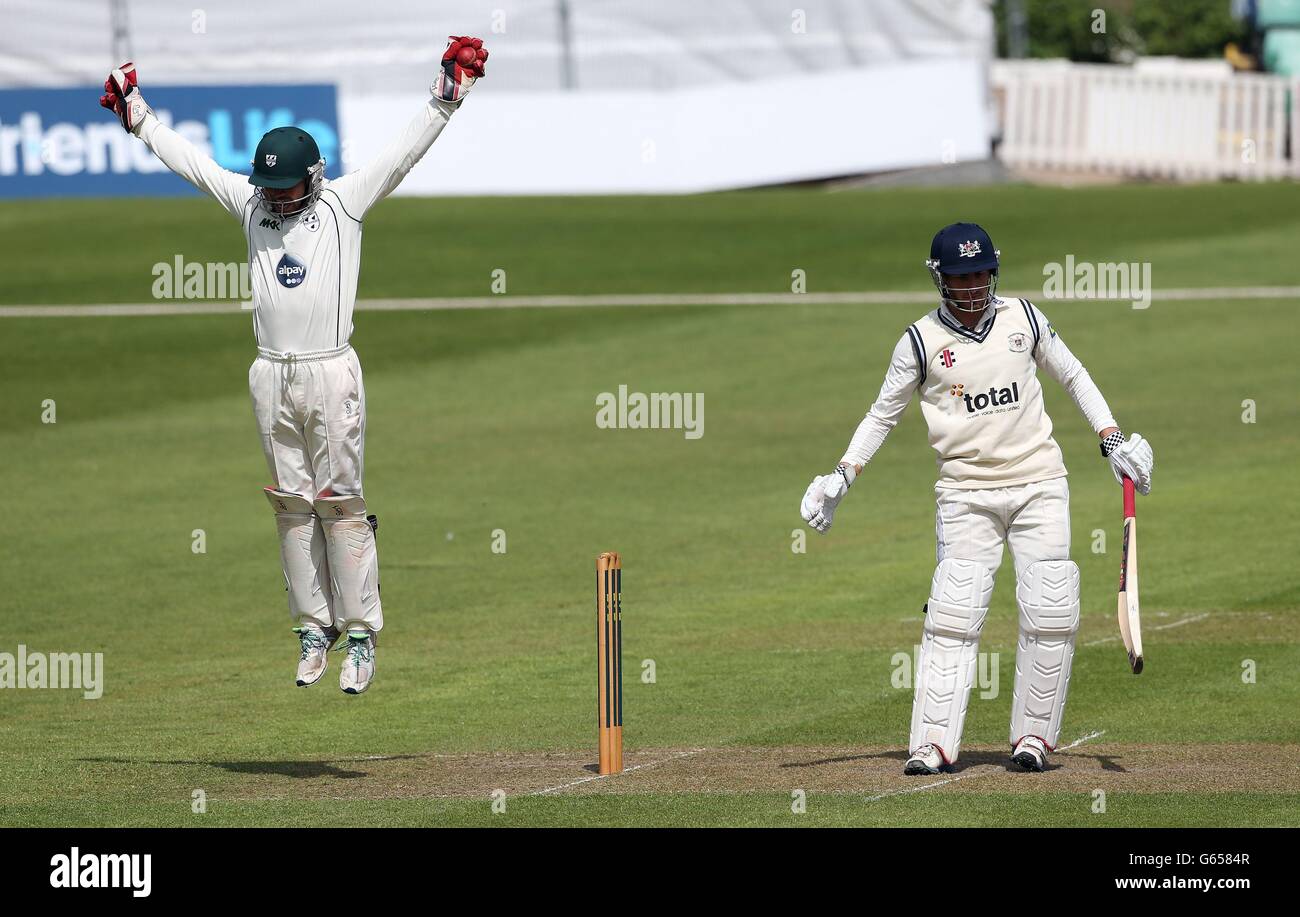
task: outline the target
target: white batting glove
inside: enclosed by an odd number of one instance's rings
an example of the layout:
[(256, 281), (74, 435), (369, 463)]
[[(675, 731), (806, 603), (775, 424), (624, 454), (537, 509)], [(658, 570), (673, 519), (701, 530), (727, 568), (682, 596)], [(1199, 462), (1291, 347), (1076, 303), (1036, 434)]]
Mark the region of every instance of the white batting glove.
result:
[(1148, 495), (1151, 489), (1154, 463), (1153, 450), (1147, 441), (1138, 434), (1132, 434), (1125, 442), (1119, 430), (1110, 434), (1102, 444), (1102, 453), (1109, 459), (1116, 481), (1122, 483), (1125, 476), (1134, 481), (1135, 489), (1143, 495)]
[(841, 465), (833, 473), (815, 477), (803, 496), (800, 510), (802, 518), (814, 529), (820, 533), (825, 533), (832, 526), (834, 511), (857, 475), (853, 467)]

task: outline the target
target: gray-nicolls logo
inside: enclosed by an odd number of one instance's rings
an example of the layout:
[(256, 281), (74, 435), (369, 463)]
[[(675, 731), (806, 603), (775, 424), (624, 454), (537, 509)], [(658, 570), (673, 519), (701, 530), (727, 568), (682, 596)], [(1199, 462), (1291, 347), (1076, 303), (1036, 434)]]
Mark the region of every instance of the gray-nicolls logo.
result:
[(105, 854), (81, 853), (80, 848), (73, 846), (68, 854), (56, 854), (51, 859), (50, 885), (54, 888), (130, 888), (134, 897), (140, 898), (149, 896), (151, 892), (151, 854)]

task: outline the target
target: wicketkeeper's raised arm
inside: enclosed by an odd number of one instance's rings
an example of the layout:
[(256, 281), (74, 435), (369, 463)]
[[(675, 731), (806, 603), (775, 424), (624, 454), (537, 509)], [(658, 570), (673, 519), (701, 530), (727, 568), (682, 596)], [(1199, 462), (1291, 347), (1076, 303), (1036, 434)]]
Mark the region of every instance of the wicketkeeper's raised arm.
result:
[(339, 196), (348, 212), (356, 219), (361, 219), (368, 210), (394, 190), (429, 149), (476, 80), (484, 76), (484, 67), (488, 53), (478, 38), (450, 36), (443, 56), (439, 75), (431, 87), (432, 98), (424, 104), (402, 132), (377, 156), (360, 169), (333, 182), (330, 186)]
[(144, 99), (138, 87), (134, 63), (128, 62), (112, 72), (105, 83), (105, 93), (100, 100), (101, 105), (115, 113), (126, 130), (140, 138), (169, 169), (218, 201), (229, 212), (238, 219), (242, 218), (245, 204), (254, 194), (247, 177), (224, 169), (187, 140), (161, 122)]

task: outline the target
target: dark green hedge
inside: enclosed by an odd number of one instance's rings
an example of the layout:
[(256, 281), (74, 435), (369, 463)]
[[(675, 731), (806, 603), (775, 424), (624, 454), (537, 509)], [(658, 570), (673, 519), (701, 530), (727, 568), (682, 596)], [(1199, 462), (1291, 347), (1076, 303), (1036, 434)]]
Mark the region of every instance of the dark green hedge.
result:
[[(1171, 55), (1193, 58), (1220, 57), (1227, 42), (1236, 42), (1244, 47), (1250, 42), (1247, 26), (1231, 17), (1229, 0), (1021, 0), (1027, 21), (1028, 40), (1027, 56), (1037, 58), (1063, 58), (1086, 62), (1124, 62), (1138, 55)], [(1008, 0), (994, 0), (999, 56), (1007, 56), (1008, 48)], [(1099, 35), (1093, 32), (1094, 10), (1105, 10), (1105, 32)]]

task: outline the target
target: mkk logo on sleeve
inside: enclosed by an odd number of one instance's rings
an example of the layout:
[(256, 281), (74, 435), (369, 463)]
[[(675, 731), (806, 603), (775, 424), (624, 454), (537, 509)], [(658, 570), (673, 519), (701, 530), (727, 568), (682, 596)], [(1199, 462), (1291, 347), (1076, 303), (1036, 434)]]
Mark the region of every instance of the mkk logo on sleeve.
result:
[(299, 286), (305, 281), (306, 271), (306, 265), (301, 261), (289, 253), (285, 253), (278, 264), (276, 270), (276, 276), (279, 283), (286, 288), (293, 288)]

